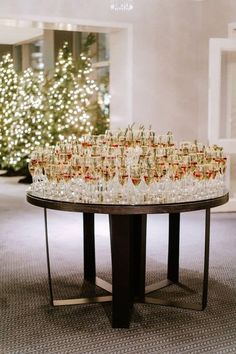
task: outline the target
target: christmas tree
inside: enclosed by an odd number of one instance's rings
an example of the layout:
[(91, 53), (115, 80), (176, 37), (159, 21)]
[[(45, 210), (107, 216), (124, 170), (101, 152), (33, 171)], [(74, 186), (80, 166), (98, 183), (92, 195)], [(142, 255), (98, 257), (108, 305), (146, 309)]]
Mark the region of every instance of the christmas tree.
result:
[(53, 76), (50, 80), (46, 79), (43, 72), (35, 72), (31, 69), (27, 69), (18, 77), (14, 70), (12, 59), (8, 54), (0, 65), (0, 162), (2, 167), (16, 171), (21, 171), (26, 167), (30, 153), (38, 146), (48, 144), (53, 145), (70, 137), (76, 138), (87, 133), (94, 133), (96, 134), (104, 132), (108, 124), (109, 106), (105, 107), (101, 98), (103, 94), (97, 95), (97, 87), (95, 82), (92, 78), (93, 73), (91, 60), (86, 53), (81, 53), (79, 61), (76, 66), (66, 42), (63, 47), (59, 52)]
[[(92, 63), (91, 58), (97, 57), (97, 51), (94, 51), (93, 44), (97, 43), (96, 42), (96, 35), (93, 33), (88, 33), (83, 44), (83, 52), (80, 56), (78, 63), (79, 72), (81, 85), (85, 85), (91, 81), (96, 82), (96, 94), (92, 94), (92, 97), (89, 98), (90, 102), (87, 110), (90, 116), (91, 122), (94, 128), (93, 130), (93, 134), (102, 134), (109, 128), (110, 118), (109, 120), (110, 110), (110, 105), (109, 82), (109, 75), (108, 71), (105, 71), (102, 76), (92, 70)], [(95, 81), (91, 80), (91, 77), (95, 77)]]
[(95, 128), (94, 130), (95, 134), (103, 134), (108, 128), (109, 130), (110, 118), (110, 104), (109, 83), (109, 76), (107, 72), (100, 80), (98, 84), (99, 90), (98, 88), (97, 100), (96, 119)]
[[(77, 64), (78, 64), (78, 80), (80, 87), (81, 91), (80, 95), (81, 103), (83, 104), (85, 112), (89, 115), (90, 125), (93, 129), (92, 130), (94, 134), (97, 134), (98, 112), (99, 112), (98, 99), (98, 92), (97, 94), (98, 89), (97, 85), (92, 77), (93, 75), (93, 71), (92, 66), (91, 59), (85, 52), (80, 54), (79, 60)], [(103, 133), (106, 129), (105, 126)]]
[(19, 170), (25, 167), (28, 158), (30, 154), (37, 146), (45, 144), (46, 136), (47, 121), (45, 119), (45, 102), (44, 85), (45, 81), (43, 71), (35, 72), (30, 68), (29, 68), (24, 71), (19, 80), (18, 97), (18, 103), (14, 121), (13, 121), (10, 138), (9, 149), (9, 155), (8, 164), (15, 170)]
[[(89, 133), (93, 131), (93, 126), (90, 121), (90, 116), (88, 112), (88, 107), (90, 103), (89, 97), (90, 98), (96, 88), (94, 81), (89, 79), (89, 74), (91, 70), (91, 65), (89, 62), (84, 63), (84, 68), (78, 72), (75, 68), (75, 64), (72, 55), (69, 51), (67, 42), (59, 52), (58, 58), (55, 67), (54, 75), (51, 82), (47, 97), (48, 106), (47, 107), (47, 119), (49, 123), (48, 130), (49, 128), (48, 134), (51, 144), (55, 144), (60, 140), (62, 141), (68, 137), (77, 137), (85, 133)], [(80, 57), (83, 61), (83, 56)]]
[(11, 144), (11, 133), (12, 125), (16, 118), (17, 107), (18, 93), (18, 79), (17, 74), (14, 68), (13, 60), (10, 54), (6, 54), (8, 55), (3, 56), (3, 59), (0, 63), (0, 166), (3, 168), (8, 167), (9, 163), (9, 148)]

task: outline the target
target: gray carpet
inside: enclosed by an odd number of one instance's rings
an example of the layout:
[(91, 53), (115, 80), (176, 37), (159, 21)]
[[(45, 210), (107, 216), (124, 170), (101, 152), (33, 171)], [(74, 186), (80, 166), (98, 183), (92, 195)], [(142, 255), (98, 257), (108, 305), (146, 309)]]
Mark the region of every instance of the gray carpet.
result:
[[(16, 184), (17, 178), (0, 178), (0, 283), (0, 354), (53, 353), (175, 353), (236, 353), (236, 226), (235, 214), (212, 214), (209, 293), (208, 307), (204, 312), (200, 312), (143, 304), (135, 304), (129, 329), (111, 329), (111, 303), (51, 308), (49, 304), (46, 267), (44, 230), (43, 225), (43, 211), (24, 202), (26, 186)], [(57, 298), (77, 296), (104, 292), (83, 283), (82, 264), (82, 218), (80, 214), (49, 211), (49, 230), (54, 291)], [(186, 284), (200, 291), (203, 262), (203, 246), (204, 224), (202, 211), (183, 215), (181, 221), (181, 280)], [(167, 217), (163, 215), (148, 216), (147, 273), (147, 284), (165, 278), (167, 251)], [(109, 248), (108, 221), (106, 216), (96, 215), (96, 247), (98, 276), (111, 280), (111, 264)], [(196, 302), (200, 300), (199, 295), (188, 295), (175, 287), (162, 290), (160, 296)]]

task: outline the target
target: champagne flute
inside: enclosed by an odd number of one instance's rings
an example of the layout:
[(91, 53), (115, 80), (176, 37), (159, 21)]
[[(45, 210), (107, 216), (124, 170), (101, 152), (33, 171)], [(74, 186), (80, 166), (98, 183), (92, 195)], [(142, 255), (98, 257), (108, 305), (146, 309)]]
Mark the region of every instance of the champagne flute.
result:
[(143, 172), (145, 184), (146, 184), (145, 193), (145, 201), (149, 203), (155, 201), (155, 189), (153, 188), (155, 184), (156, 180), (156, 169), (150, 165), (149, 165), (145, 167)]
[(143, 202), (144, 192), (142, 187), (144, 186), (141, 184), (143, 175), (142, 172), (142, 167), (139, 165), (132, 165), (130, 168), (130, 179), (132, 183), (133, 188), (130, 191), (130, 199), (132, 204), (135, 204)]
[(38, 151), (33, 151), (30, 156), (30, 159), (28, 163), (28, 168), (29, 172), (32, 177), (32, 189), (31, 187), (32, 192), (34, 192), (38, 191), (39, 187), (39, 178), (41, 170), (41, 167), (39, 163), (40, 159), (41, 159), (40, 154)]

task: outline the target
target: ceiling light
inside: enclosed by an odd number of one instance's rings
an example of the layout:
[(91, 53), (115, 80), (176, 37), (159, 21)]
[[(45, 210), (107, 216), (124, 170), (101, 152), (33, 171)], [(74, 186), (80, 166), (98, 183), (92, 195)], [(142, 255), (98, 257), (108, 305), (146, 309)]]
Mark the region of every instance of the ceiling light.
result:
[(111, 0), (110, 5), (111, 10), (116, 11), (128, 11), (132, 10), (134, 6), (133, 5), (133, 0)]

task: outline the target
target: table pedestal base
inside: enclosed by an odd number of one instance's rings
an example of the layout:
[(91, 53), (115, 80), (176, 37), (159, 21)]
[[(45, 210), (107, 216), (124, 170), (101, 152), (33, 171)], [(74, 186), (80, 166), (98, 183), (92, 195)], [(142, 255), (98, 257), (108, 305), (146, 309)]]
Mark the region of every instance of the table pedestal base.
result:
[(136, 297), (141, 303), (145, 297), (145, 275), (146, 253), (146, 215), (109, 215), (111, 244), (112, 266), (112, 287), (113, 291), (112, 308), (112, 328), (128, 328), (130, 321), (130, 314)]
[[(191, 289), (185, 285), (179, 282), (179, 246), (180, 236), (179, 232), (180, 224), (180, 213), (169, 214), (169, 243), (167, 279), (154, 284), (150, 285), (145, 288), (145, 295), (149, 294), (153, 292), (172, 285), (175, 285), (183, 289), (188, 292), (192, 293), (196, 293), (196, 291)], [(203, 288), (202, 293), (201, 304), (198, 304), (174, 301), (148, 296), (145, 297), (145, 303), (162, 305), (165, 306), (170, 306), (185, 309), (190, 309), (194, 310), (201, 311), (205, 309), (207, 304), (208, 284), (209, 262), (210, 229), (210, 209), (205, 209), (205, 242), (204, 259), (203, 282)]]
[(136, 302), (161, 305), (196, 310), (203, 310), (206, 306), (207, 302), (208, 280), (209, 254), (210, 228), (210, 209), (206, 209), (205, 228), (204, 278), (203, 281), (203, 291), (201, 305), (185, 303), (158, 298), (146, 295), (173, 284), (189, 292), (195, 292), (179, 282), (179, 263), (180, 213), (169, 213), (169, 236), (168, 259), (167, 279), (157, 283), (145, 287), (146, 257), (146, 225), (147, 215), (143, 214), (132, 215), (109, 215), (111, 245), (112, 265), (112, 285), (96, 276), (95, 250), (94, 229), (94, 213), (83, 213), (84, 229), (84, 280), (109, 292), (110, 295), (89, 297), (73, 299), (54, 299), (53, 294), (49, 251), (47, 217), (47, 209), (44, 208), (46, 247), (50, 300), (51, 306), (60, 306), (86, 304), (108, 302), (112, 302), (112, 328), (129, 328), (130, 316), (133, 305)]
[[(55, 306), (65, 306), (72, 305), (87, 304), (94, 303), (111, 302), (112, 300), (112, 296), (110, 295), (105, 295), (103, 296), (88, 297), (82, 298), (62, 299), (55, 299), (57, 300), (52, 299), (52, 305)], [(99, 287), (105, 290), (111, 294), (112, 292), (112, 288), (111, 284), (105, 281), (100, 278), (96, 277), (94, 285)]]
[[(83, 214), (84, 228), (84, 277), (85, 281), (89, 281), (90, 283), (103, 289), (112, 294), (112, 288), (111, 284), (97, 277), (96, 277), (95, 254), (94, 229), (94, 214)], [(62, 306), (84, 304), (107, 302), (112, 302), (112, 296), (110, 295), (99, 296), (79, 298), (67, 299), (54, 299), (53, 292), (50, 259), (49, 247), (48, 234), (47, 211), (46, 207), (44, 209), (45, 232), (46, 248), (47, 264), (48, 276), (48, 280), (50, 300), (50, 304), (53, 306)]]
[[(203, 310), (202, 306), (197, 304), (182, 302), (174, 301), (164, 299), (150, 296), (145, 296), (145, 300), (144, 303), (152, 304), (156, 304), (164, 306), (168, 306), (185, 309), (199, 310), (199, 311)], [(148, 294), (159, 290), (169, 286), (174, 285), (183, 289), (187, 292), (192, 293), (196, 293), (196, 291), (179, 282), (173, 282), (167, 279), (148, 286), (147, 285), (145, 293)]]

